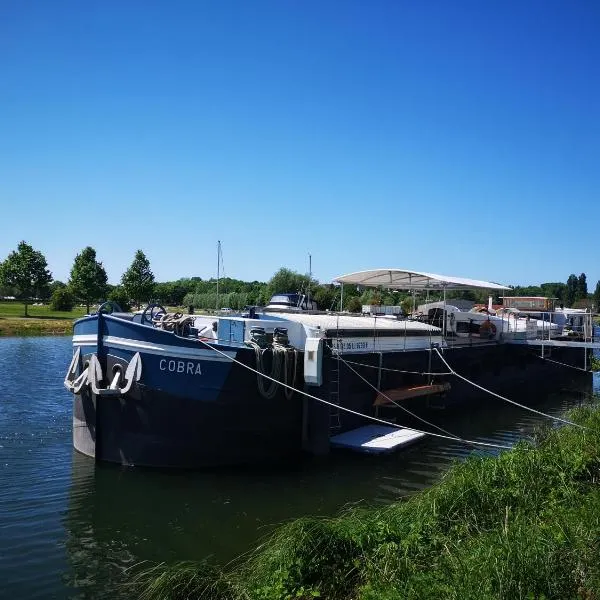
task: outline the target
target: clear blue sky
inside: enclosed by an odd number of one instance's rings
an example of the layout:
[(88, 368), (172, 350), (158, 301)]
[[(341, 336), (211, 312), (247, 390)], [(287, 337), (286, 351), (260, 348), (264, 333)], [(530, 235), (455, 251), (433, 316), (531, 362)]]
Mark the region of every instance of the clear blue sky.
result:
[(23, 238), (45, 254), (55, 278), (66, 280), (75, 254), (88, 244), (95, 247), (113, 283), (118, 281), (139, 247), (145, 251), (158, 280), (216, 275), (216, 242), (222, 240), (225, 272), (234, 278), (266, 280), (281, 266), (307, 272), (310, 252), (315, 276), (324, 282), (346, 272), (377, 267), (398, 267), (513, 283), (565, 281), (570, 273), (586, 272), (591, 290), (600, 277), (598, 192), (600, 188), (600, 6), (597, 1), (347, 1), (117, 1), (6, 0), (0, 4), (0, 260)]

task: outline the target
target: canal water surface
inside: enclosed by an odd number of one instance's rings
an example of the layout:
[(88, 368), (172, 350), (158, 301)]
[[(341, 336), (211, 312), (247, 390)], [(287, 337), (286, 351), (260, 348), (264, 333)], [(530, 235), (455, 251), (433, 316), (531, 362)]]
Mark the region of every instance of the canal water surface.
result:
[[(430, 439), (395, 455), (380, 457), (341, 454), (273, 470), (247, 469), (222, 472), (163, 472), (98, 464), (71, 449), (71, 398), (61, 384), (72, 351), (70, 338), (0, 338), (0, 598), (111, 598), (131, 596), (123, 586), (140, 563), (206, 558), (223, 562), (245, 551), (277, 524), (294, 517), (312, 514), (333, 514), (351, 503), (383, 504), (433, 484), (454, 460), (467, 456), (471, 449), (443, 440)], [(463, 437), (505, 445), (530, 436), (542, 418), (483, 396), (481, 409), (443, 423), (446, 428)], [(565, 388), (537, 403), (536, 408), (556, 415), (582, 401), (582, 394)]]

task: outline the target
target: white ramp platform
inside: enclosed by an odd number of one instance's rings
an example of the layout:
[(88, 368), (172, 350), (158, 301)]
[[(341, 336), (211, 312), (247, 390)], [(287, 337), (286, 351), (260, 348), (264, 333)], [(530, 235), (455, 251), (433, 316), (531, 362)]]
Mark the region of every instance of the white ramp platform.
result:
[(345, 448), (365, 453), (388, 453), (411, 444), (425, 437), (424, 433), (417, 432), (413, 430), (404, 428), (397, 428), (381, 425), (368, 425), (340, 434), (336, 435), (330, 438), (330, 444), (334, 447)]

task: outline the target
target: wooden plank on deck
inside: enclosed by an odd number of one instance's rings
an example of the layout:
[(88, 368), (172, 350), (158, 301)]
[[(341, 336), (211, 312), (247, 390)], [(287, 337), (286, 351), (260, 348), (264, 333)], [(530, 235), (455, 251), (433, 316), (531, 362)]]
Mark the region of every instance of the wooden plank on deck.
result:
[(444, 393), (451, 388), (450, 382), (446, 382), (439, 384), (424, 385), (414, 386), (408, 386), (386, 390), (379, 393), (375, 399), (374, 406), (393, 406), (392, 401), (397, 402), (412, 398), (439, 394)]

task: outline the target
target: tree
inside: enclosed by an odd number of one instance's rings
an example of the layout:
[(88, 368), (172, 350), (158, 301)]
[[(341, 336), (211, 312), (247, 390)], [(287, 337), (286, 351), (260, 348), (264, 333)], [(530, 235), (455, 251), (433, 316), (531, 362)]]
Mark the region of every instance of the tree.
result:
[(90, 305), (106, 295), (107, 283), (107, 275), (102, 263), (96, 260), (96, 252), (92, 247), (88, 246), (81, 251), (75, 258), (73, 266), (71, 270), (69, 285), (74, 295), (86, 303), (86, 310), (89, 315)]
[(594, 311), (598, 313), (600, 313), (600, 280), (596, 283), (596, 287), (593, 296)]
[(563, 304), (564, 305), (566, 301), (566, 293), (567, 287), (565, 283), (557, 282), (549, 282), (547, 283), (542, 283), (541, 286), (542, 296), (553, 298), (557, 298), (557, 305)]
[(154, 276), (151, 270), (149, 261), (142, 250), (138, 250), (132, 263), (128, 270), (123, 274), (121, 282), (128, 297), (135, 301), (139, 309), (142, 302), (149, 301), (153, 294), (155, 285), (154, 280)]
[(122, 286), (114, 286), (112, 290), (109, 293), (107, 299), (116, 302), (122, 310), (126, 312), (130, 310), (131, 307), (130, 298), (125, 290)]
[(67, 287), (65, 283), (59, 280), (54, 280), (50, 283), (49, 287), (49, 291), (50, 295), (52, 295), (56, 289)]
[(576, 300), (587, 299), (588, 294), (587, 285), (587, 281), (585, 273), (581, 273), (579, 277), (577, 282), (576, 293)]
[(362, 308), (362, 303), (359, 297), (354, 296), (347, 299), (345, 309), (350, 312), (356, 313), (361, 312)]
[(575, 274), (571, 274), (567, 281), (567, 287), (565, 295), (565, 305), (568, 307), (572, 307), (573, 303), (575, 302), (578, 288), (579, 280)]
[(268, 294), (271, 296), (280, 293), (307, 293), (309, 286), (313, 291), (319, 285), (317, 280), (311, 278), (307, 275), (303, 275), (295, 271), (282, 267), (271, 278), (267, 285)]
[(52, 294), (50, 304), (52, 310), (59, 311), (72, 311), (75, 304), (75, 298), (71, 290), (67, 287), (63, 285), (62, 287), (57, 287)]
[(333, 309), (335, 303), (339, 305), (340, 293), (340, 288), (331, 284), (329, 285), (320, 285), (311, 291), (312, 298), (317, 302), (317, 306), (322, 310)]
[(15, 297), (23, 302), (25, 309), (25, 316), (28, 316), (27, 307), (33, 298), (41, 297), (47, 294), (49, 285), (53, 278), (47, 267), (47, 261), (41, 252), (34, 250), (26, 241), (21, 241), (18, 245), (17, 251), (11, 252), (7, 258), (0, 266), (0, 285), (14, 289)]

